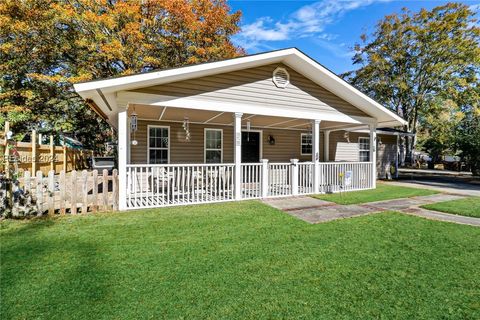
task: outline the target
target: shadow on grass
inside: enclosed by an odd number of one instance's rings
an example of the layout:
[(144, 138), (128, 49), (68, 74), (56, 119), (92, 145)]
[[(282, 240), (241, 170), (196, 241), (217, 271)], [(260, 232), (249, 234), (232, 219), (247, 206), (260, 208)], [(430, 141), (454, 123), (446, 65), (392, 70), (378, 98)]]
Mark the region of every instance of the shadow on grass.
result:
[(3, 232), (0, 246), (1, 268), (0, 276), (2, 291), (2, 302), (0, 308), (0, 313), (4, 319), (21, 318), (70, 318), (87, 317), (82, 313), (86, 310), (79, 306), (80, 302), (90, 301), (91, 312), (95, 312), (101, 304), (108, 293), (109, 273), (102, 265), (97, 246), (91, 241), (80, 240), (73, 234), (65, 233), (53, 238), (48, 234), (56, 230), (49, 230), (44, 236), (40, 232), (55, 225), (55, 220), (49, 219), (42, 219), (31, 223), (27, 223)]

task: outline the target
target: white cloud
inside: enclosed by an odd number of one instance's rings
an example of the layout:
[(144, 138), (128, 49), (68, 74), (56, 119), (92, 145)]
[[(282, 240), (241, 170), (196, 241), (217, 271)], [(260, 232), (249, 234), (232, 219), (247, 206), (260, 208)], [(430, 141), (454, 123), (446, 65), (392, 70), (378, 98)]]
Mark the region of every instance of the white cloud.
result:
[(370, 5), (376, 2), (387, 2), (392, 0), (323, 0), (304, 6), (300, 8), (283, 21), (281, 20), (276, 21), (270, 17), (263, 17), (250, 24), (244, 25), (240, 34), (235, 37), (235, 41), (240, 45), (247, 49), (254, 49), (260, 46), (265, 47), (265, 42), (288, 40), (294, 38), (303, 38), (310, 37), (319, 38), (325, 40), (331, 40), (336, 36), (331, 34), (324, 34), (325, 27), (341, 18), (346, 12)]
[(478, 12), (480, 13), (480, 4), (473, 4), (475, 5), (470, 5), (469, 8), (471, 11)]

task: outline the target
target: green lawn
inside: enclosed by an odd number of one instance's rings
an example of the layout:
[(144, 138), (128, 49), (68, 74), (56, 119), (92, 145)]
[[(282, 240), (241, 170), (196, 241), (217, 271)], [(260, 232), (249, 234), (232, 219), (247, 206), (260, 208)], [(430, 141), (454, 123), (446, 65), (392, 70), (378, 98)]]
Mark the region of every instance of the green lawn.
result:
[(1, 319), (178, 319), (222, 318), (227, 319), (369, 319), (373, 318), (430, 319), (480, 319), (480, 228), (433, 221), (397, 213), (383, 213), (315, 225), (308, 224), (258, 202), (253, 201), (223, 204), (185, 207), (29, 221), (5, 221), (1, 223)]
[(424, 208), (438, 211), (460, 215), (467, 216), (476, 217), (480, 218), (480, 197), (470, 197), (466, 198), (430, 204), (422, 206)]
[(424, 196), (439, 193), (436, 191), (391, 185), (387, 183), (377, 183), (376, 189), (357, 191), (329, 194), (314, 195), (313, 197), (324, 200), (346, 205), (351, 204), (357, 204), (378, 201), (419, 196)]

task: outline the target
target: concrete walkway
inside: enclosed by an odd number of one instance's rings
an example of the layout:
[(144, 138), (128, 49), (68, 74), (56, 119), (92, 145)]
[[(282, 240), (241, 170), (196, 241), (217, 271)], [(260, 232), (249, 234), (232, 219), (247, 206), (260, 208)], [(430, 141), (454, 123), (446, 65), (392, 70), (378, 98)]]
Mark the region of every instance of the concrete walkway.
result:
[(447, 194), (436, 194), (434, 195), (397, 199), (366, 203), (365, 204), (341, 205), (326, 201), (305, 196), (282, 198), (266, 199), (262, 201), (271, 206), (284, 211), (289, 214), (310, 223), (320, 223), (339, 219), (359, 216), (386, 211), (396, 211), (431, 219), (462, 224), (466, 224), (480, 227), (480, 218), (467, 217), (458, 215), (448, 214), (420, 208), (419, 206), (427, 204), (459, 199), (464, 196)]

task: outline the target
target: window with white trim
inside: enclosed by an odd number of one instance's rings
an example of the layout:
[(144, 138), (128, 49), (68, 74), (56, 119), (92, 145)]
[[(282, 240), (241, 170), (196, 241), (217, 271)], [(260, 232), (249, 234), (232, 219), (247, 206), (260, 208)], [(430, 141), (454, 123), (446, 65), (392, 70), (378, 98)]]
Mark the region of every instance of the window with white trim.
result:
[(223, 159), (223, 129), (212, 129), (206, 128), (204, 135), (205, 139), (204, 143), (205, 155), (205, 163), (221, 163)]
[(364, 162), (368, 162), (370, 159), (370, 138), (360, 137), (359, 138), (359, 161)]
[(308, 133), (301, 133), (301, 155), (311, 155), (312, 153), (312, 134)]
[(148, 126), (148, 160), (150, 164), (165, 164), (169, 163), (169, 127), (159, 126)]

